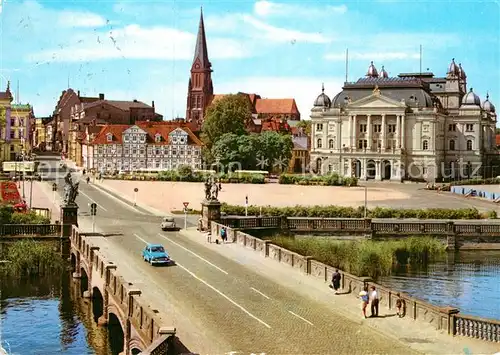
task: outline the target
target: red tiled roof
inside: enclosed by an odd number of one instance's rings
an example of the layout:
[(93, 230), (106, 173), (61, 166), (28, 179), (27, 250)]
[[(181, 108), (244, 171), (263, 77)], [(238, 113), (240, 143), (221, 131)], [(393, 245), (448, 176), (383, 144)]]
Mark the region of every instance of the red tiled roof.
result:
[(500, 134), (497, 134), (496, 137), (496, 146), (500, 146)]
[[(139, 122), (134, 125), (108, 125), (104, 126), (93, 141), (92, 144), (122, 144), (122, 135), (125, 130), (131, 127), (136, 126), (142, 129), (148, 133), (147, 141), (149, 144), (164, 145), (168, 144), (168, 137), (171, 132), (178, 128), (180, 128), (188, 133), (189, 139), (188, 144), (202, 145), (202, 143), (186, 124), (182, 123), (165, 121), (163, 122)], [(156, 142), (155, 136), (158, 132), (162, 137), (161, 142)], [(108, 132), (112, 134), (113, 138), (112, 142), (107, 141)]]
[(297, 114), (298, 110), (294, 99), (262, 99), (258, 98), (256, 102), (255, 107), (257, 113), (270, 114)]

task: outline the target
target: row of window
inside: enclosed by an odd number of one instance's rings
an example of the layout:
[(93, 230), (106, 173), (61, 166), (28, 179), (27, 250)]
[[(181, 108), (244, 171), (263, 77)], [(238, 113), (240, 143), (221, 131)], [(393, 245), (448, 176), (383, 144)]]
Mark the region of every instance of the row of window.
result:
[(118, 162), (117, 163), (107, 162), (108, 163), (98, 162), (97, 165), (98, 169), (101, 170), (105, 168), (108, 170), (122, 170), (131, 171), (143, 169), (154, 169), (175, 170), (182, 166), (189, 165), (196, 169), (200, 169), (201, 165), (200, 163), (190, 164), (186, 162), (186, 163), (163, 164), (163, 165), (157, 162), (151, 163), (129, 164), (131, 165)]
[[(123, 138), (124, 142), (127, 143), (132, 142), (136, 142), (145, 143), (146, 141), (146, 135), (144, 134), (125, 134)], [(183, 136), (172, 136), (174, 137), (170, 137), (172, 143), (175, 144), (186, 144), (188, 141), (187, 137)], [(155, 142), (161, 142), (162, 138), (161, 134), (156, 134), (155, 137)], [(107, 139), (108, 143), (113, 141), (113, 136), (110, 132), (107, 135)]]
[[(358, 142), (358, 149), (366, 149), (368, 145), (366, 139), (359, 139)], [(473, 151), (473, 140), (466, 140), (466, 151)], [(429, 150), (429, 141), (425, 139), (422, 142), (422, 150)], [(328, 142), (328, 149), (335, 149), (335, 141), (331, 138)], [(449, 144), (449, 150), (455, 150), (455, 141), (450, 139)], [(316, 142), (316, 148), (322, 148), (323, 146), (321, 137)], [(374, 145), (381, 149), (381, 140), (373, 140)], [(395, 140), (390, 139), (389, 141), (389, 147), (395, 148)]]
[(11, 118), (10, 121), (11, 128), (12, 127), (16, 126), (20, 126), (24, 127), (24, 121), (25, 123), (24, 119), (20, 118), (19, 117), (16, 121), (16, 118)]
[[(155, 149), (154, 151), (148, 149), (148, 155), (174, 156), (180, 155), (180, 156), (193, 154), (196, 156), (200, 155), (200, 150), (188, 150), (180, 149), (179, 151), (175, 149), (168, 151), (167, 150), (163, 151), (159, 149)], [(116, 155), (120, 156), (125, 155), (137, 155), (138, 153), (141, 155), (145, 155), (145, 149), (133, 149), (123, 148), (123, 155), (121, 149), (116, 150), (116, 151), (109, 148), (105, 151), (100, 147), (97, 151), (97, 155)]]
[[(458, 124), (454, 123), (448, 125), (448, 131), (452, 132), (456, 132), (457, 130), (457, 125)], [(379, 133), (382, 132), (382, 125), (380, 124), (374, 124), (373, 127), (375, 133)], [(359, 127), (359, 133), (363, 133), (367, 132), (367, 124), (360, 124)], [(388, 133), (392, 133), (396, 132), (396, 126), (395, 124), (391, 124), (389, 125), (388, 126)], [(474, 130), (474, 124), (466, 124), (466, 132), (473, 132)], [(316, 123), (316, 131), (322, 131), (323, 129), (323, 125), (322, 123), (318, 123), (317, 125)], [(428, 126), (424, 126), (424, 131), (428, 131)]]

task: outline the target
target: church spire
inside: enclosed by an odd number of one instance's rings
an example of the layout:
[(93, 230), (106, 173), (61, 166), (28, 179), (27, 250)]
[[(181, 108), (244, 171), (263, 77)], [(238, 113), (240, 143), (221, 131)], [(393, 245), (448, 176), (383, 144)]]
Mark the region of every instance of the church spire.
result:
[(200, 67), (195, 69), (211, 69), (211, 64), (208, 58), (208, 54), (206, 38), (204, 24), (203, 15), (203, 11), (201, 8), (199, 27), (196, 42), (195, 52), (193, 62), (193, 69), (198, 61), (200, 66)]

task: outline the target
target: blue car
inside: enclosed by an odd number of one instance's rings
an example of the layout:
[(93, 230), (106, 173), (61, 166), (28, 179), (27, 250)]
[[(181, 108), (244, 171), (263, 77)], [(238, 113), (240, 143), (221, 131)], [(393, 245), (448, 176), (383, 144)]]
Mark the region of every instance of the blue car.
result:
[(142, 255), (145, 262), (149, 262), (152, 265), (161, 264), (165, 265), (166, 264), (170, 264), (171, 260), (168, 254), (163, 246), (159, 244), (149, 244), (142, 250)]

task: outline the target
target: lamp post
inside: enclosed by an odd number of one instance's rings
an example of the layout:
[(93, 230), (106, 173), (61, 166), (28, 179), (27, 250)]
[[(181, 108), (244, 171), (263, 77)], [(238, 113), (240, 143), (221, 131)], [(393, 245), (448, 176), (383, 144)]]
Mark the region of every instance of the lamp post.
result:
[(367, 187), (365, 184), (364, 189), (364, 217), (366, 220), (367, 216)]
[(56, 183), (54, 183), (52, 184), (53, 198), (53, 205), (55, 205), (56, 199), (56, 193), (58, 189), (58, 187)]
[(21, 137), (22, 147), (22, 171), (23, 181), (22, 192), (23, 196), (22, 197), (24, 202), (25, 198), (25, 182), (26, 172), (24, 164), (25, 162), (25, 150), (24, 145), (25, 141), (24, 136)]

